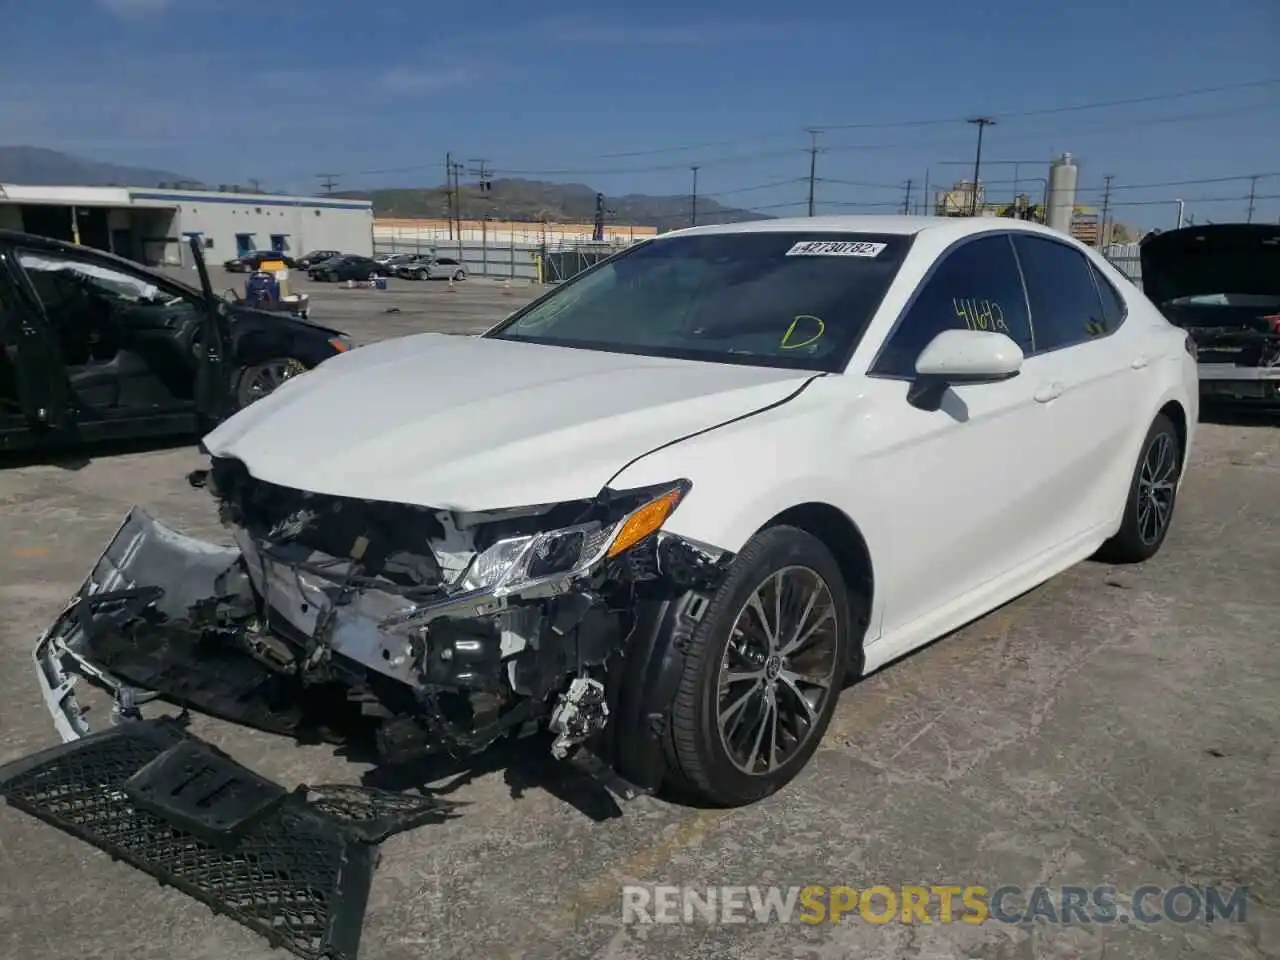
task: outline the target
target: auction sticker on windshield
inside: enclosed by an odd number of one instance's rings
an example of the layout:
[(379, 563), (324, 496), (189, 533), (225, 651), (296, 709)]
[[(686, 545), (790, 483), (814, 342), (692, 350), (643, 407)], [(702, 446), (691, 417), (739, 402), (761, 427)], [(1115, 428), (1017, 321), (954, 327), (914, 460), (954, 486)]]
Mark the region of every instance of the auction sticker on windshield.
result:
[(876, 257), (886, 249), (887, 244), (880, 242), (854, 241), (800, 241), (787, 251), (786, 256), (846, 256), (870, 258)]

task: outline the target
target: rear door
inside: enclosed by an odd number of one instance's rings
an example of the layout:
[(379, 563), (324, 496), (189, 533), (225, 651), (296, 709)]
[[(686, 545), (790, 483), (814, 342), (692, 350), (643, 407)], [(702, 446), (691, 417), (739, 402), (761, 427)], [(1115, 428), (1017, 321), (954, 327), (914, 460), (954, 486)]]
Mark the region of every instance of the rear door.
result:
[(1013, 241), (1027, 291), (1035, 343), (1035, 361), (1045, 369), (1055, 395), (1046, 404), (1046, 428), (1055, 435), (1051, 479), (1054, 500), (1059, 506), (1053, 520), (1055, 539), (1065, 541), (1111, 520), (1118, 495), (1127, 488), (1133, 464), (1135, 417), (1150, 382), (1150, 345), (1142, 343), (1139, 331), (1126, 327), (1123, 301), (1082, 251), (1061, 241), (1037, 235), (1016, 234)]
[(57, 339), (50, 330), (39, 309), (19, 282), (13, 249), (0, 248), (0, 343), (4, 347), (0, 359), (0, 425), (6, 428), (25, 426), (68, 430), (74, 423), (71, 394)]

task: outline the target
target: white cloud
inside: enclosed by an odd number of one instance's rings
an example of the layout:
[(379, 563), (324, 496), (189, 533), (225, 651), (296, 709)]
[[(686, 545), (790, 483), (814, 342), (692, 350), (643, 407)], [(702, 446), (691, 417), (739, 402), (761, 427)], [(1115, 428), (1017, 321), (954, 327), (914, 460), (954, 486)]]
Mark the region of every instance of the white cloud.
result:
[(97, 0), (98, 5), (108, 12), (118, 17), (132, 19), (156, 16), (165, 12), (169, 6), (169, 0)]
[(408, 67), (399, 67), (388, 71), (381, 78), (381, 82), (384, 87), (393, 91), (407, 93), (435, 91), (469, 85), (475, 78), (474, 71), (465, 67), (457, 67), (437, 69), (419, 69)]

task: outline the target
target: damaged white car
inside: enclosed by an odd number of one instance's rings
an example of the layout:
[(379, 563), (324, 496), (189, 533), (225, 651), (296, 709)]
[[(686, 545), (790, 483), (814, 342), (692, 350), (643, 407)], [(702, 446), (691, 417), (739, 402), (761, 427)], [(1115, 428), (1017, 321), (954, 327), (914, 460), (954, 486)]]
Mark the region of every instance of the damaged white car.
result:
[(477, 338), (425, 334), (364, 347), (329, 360), (226, 421), (206, 438), (207, 484), (236, 545), (195, 542), (135, 509), (62, 617), (42, 637), (34, 655), (47, 703), (65, 740), (89, 729), (73, 688), (80, 677), (113, 691), (118, 719), (136, 718), (151, 697), (283, 734), (330, 723), (341, 707), (366, 717), (385, 759), (477, 752), (502, 737), (552, 731), (552, 749), (645, 791), (668, 783), (717, 804), (748, 804), (787, 784), (815, 752), (843, 684), (985, 613), (1105, 546), (1120, 561), (1149, 558), (1164, 541), (1197, 419), (1197, 369), (1187, 338), (1094, 252), (1048, 229), (1009, 220), (881, 218), (779, 220), (678, 231), (634, 246), (565, 283)]

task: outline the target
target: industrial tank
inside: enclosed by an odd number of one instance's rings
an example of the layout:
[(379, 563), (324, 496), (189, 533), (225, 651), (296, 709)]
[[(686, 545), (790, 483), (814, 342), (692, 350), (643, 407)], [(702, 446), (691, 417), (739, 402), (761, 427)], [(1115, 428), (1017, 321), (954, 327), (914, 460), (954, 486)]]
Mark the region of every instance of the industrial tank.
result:
[(1070, 153), (1065, 153), (1050, 165), (1046, 217), (1046, 224), (1050, 227), (1065, 233), (1069, 233), (1076, 200), (1076, 193), (1078, 178), (1078, 169)]

